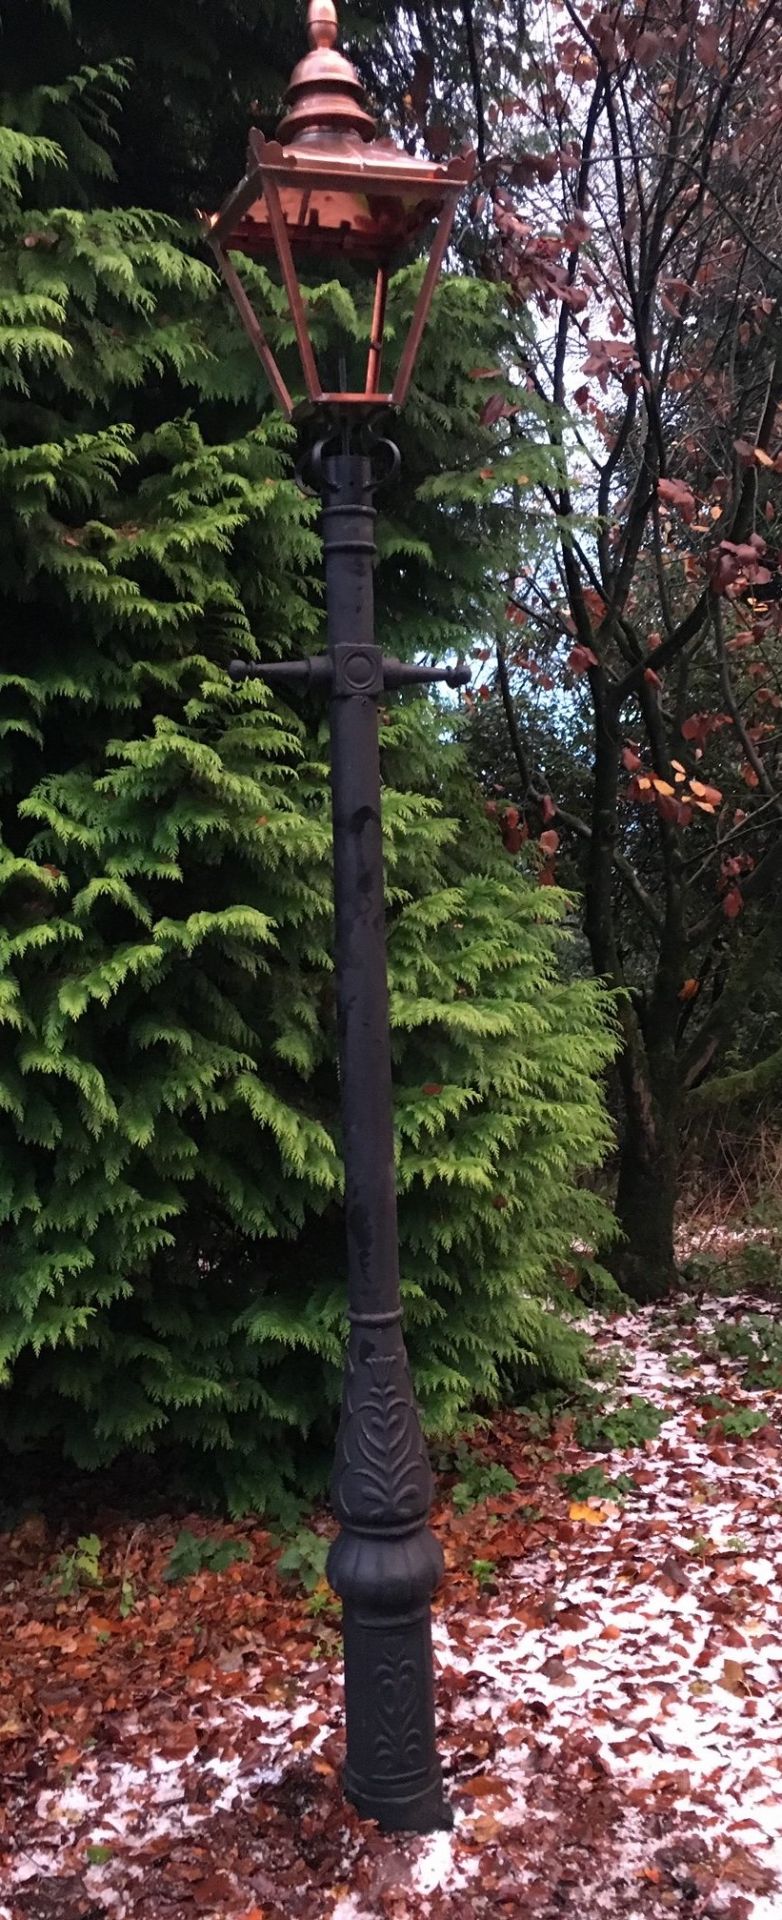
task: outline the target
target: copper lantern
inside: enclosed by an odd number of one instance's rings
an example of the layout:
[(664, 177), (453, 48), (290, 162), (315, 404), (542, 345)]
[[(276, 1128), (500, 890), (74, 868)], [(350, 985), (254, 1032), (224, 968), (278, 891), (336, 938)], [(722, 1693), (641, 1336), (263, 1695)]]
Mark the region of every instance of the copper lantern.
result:
[[(309, 0), (308, 27), (311, 50), (295, 69), (286, 96), (286, 110), (273, 141), (251, 129), (246, 173), (217, 215), (205, 219), (206, 234), (245, 328), (265, 370), (279, 407), (289, 419), (295, 412), (291, 394), (230, 255), (235, 252), (278, 263), (293, 321), (308, 403), (350, 411), (404, 405), (435, 288), (451, 236), (457, 204), (474, 169), (471, 155), (440, 164), (411, 155), (390, 138), (379, 136), (355, 68), (337, 48), (337, 15), (333, 0)], [(299, 280), (298, 263), (312, 256), (372, 265), (377, 273), (364, 390), (347, 392), (324, 389), (308, 324), (307, 305)], [(418, 299), (392, 384), (383, 392), (381, 385), (388, 280), (392, 265), (434, 225), (435, 230)]]

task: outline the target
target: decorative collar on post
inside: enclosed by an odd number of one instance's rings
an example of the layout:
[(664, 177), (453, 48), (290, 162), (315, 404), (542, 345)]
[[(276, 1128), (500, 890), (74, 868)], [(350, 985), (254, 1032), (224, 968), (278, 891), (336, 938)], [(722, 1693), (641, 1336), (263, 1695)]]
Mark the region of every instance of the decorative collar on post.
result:
[[(295, 413), (293, 398), (230, 255), (233, 251), (277, 261), (295, 333), (308, 405), (343, 419), (404, 404), (461, 196), (475, 169), (472, 154), (441, 163), (414, 156), (378, 130), (354, 66), (337, 48), (338, 26), (334, 0), (310, 0), (308, 11), (310, 51), (296, 67), (286, 94), (286, 108), (275, 139), (267, 142), (256, 129), (250, 133), (247, 173), (217, 215), (204, 218), (204, 229), (248, 335), (264, 367), (279, 407), (289, 419)], [(341, 261), (374, 266), (376, 281), (364, 389), (350, 392), (324, 390), (310, 333), (298, 265), (302, 254), (325, 264), (330, 273)], [(434, 229), (422, 285), (392, 387), (380, 391), (388, 281), (393, 262), (419, 244), (429, 228)]]

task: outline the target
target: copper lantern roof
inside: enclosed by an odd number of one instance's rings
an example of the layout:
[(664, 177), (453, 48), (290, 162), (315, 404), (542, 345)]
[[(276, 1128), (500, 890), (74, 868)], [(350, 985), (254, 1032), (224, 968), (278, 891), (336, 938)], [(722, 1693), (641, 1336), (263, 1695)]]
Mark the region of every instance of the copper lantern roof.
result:
[(247, 173), (212, 225), (214, 236), (221, 244), (259, 257), (276, 251), (266, 189), (266, 178), (272, 178), (279, 190), (285, 222), (293, 247), (328, 254), (338, 252), (377, 264), (399, 252), (437, 217), (450, 195), (464, 187), (473, 170), (473, 159), (462, 155), (449, 163), (436, 163), (410, 154), (389, 137), (378, 136), (376, 123), (367, 108), (365, 91), (353, 65), (337, 48), (337, 15), (333, 0), (310, 0), (307, 17), (311, 50), (295, 69), (286, 96), (286, 108), (274, 140), (266, 141), (257, 129), (250, 133)]
[[(260, 258), (276, 256), (282, 272), (304, 363), (305, 382), (311, 400), (334, 397), (323, 396), (305, 326), (295, 261), (301, 253), (374, 264), (379, 273), (366, 399), (377, 394), (387, 272), (391, 263), (435, 221), (440, 223), (427, 270), (427, 303), (420, 326), (414, 321), (413, 353), (403, 367), (406, 389), (437, 276), (444, 258), (458, 201), (474, 170), (474, 157), (462, 155), (446, 163), (415, 156), (378, 131), (355, 67), (337, 47), (338, 25), (334, 0), (309, 0), (307, 21), (311, 49), (295, 68), (285, 98), (285, 110), (273, 140), (251, 129), (246, 173), (219, 213), (205, 220), (205, 229), (247, 328), (272, 380), (279, 403), (290, 412), (290, 397), (271, 373), (270, 354), (248, 312), (248, 302), (228, 255), (232, 250)], [(398, 381), (394, 404), (401, 404)]]

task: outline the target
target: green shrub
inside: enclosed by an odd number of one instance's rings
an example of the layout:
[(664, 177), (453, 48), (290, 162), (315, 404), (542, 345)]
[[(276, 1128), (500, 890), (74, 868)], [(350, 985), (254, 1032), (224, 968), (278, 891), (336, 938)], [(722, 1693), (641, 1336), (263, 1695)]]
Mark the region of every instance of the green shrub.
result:
[(239, 1561), (248, 1561), (251, 1556), (249, 1547), (246, 1542), (207, 1536), (196, 1536), (189, 1530), (183, 1530), (179, 1535), (165, 1567), (162, 1578), (171, 1584), (178, 1584), (203, 1572), (221, 1573)]
[(579, 1414), (576, 1420), (576, 1436), (580, 1445), (587, 1449), (597, 1451), (629, 1450), (657, 1438), (665, 1421), (670, 1415), (641, 1396), (633, 1395), (626, 1404), (608, 1408), (595, 1407)]
[(456, 1450), (455, 1465), (458, 1475), (451, 1492), (452, 1502), (457, 1511), (462, 1513), (477, 1505), (516, 1490), (517, 1483), (512, 1474), (500, 1463), (489, 1461), (479, 1453), (461, 1444)]
[(302, 1586), (312, 1596), (325, 1580), (330, 1540), (311, 1529), (301, 1528), (288, 1543), (277, 1562), (278, 1571), (282, 1576)]
[(779, 1391), (782, 1387), (782, 1326), (774, 1315), (747, 1311), (739, 1318), (718, 1322), (701, 1340), (702, 1351), (707, 1358), (728, 1358), (739, 1363), (741, 1384), (748, 1391)]
[[(297, 653), (317, 645), (322, 623), (314, 508), (293, 483), (291, 430), (258, 409), (258, 372), (213, 275), (184, 231), (156, 213), (112, 205), (106, 143), (126, 75), (93, 70), (14, 104), (0, 155), (0, 309), (6, 331), (0, 375), (0, 598), (4, 633), (0, 681), (0, 1441), (13, 1450), (54, 1448), (89, 1470), (127, 1454), (166, 1453), (166, 1474), (241, 1508), (320, 1491), (337, 1416), (345, 1314), (341, 1177), (331, 945), (330, 828), (325, 717), (228, 682), (224, 668), (236, 652)], [(485, 820), (444, 708), (390, 701), (384, 727), (385, 815), (403, 1282), (413, 1365), (429, 1428), (453, 1430), (477, 1394), (495, 1400), (511, 1366), (558, 1381), (578, 1376), (581, 1345), (559, 1316), (572, 1243), (605, 1243), (606, 1211), (582, 1183), (610, 1137), (597, 1079), (613, 1045), (600, 990), (560, 974), (562, 897), (524, 882)], [(495, 613), (505, 563), (501, 449), (495, 497), (478, 478), (488, 443), (471, 369), (503, 348), (501, 296), (470, 280), (442, 289), (438, 340), (410, 414), (411, 476), (381, 527), (379, 631), (401, 653), (459, 645)], [(347, 310), (339, 288), (314, 298), (321, 338)], [(255, 289), (278, 327), (282, 296), (257, 267)], [(406, 271), (393, 298), (409, 304), (415, 270)], [(445, 462), (449, 485), (427, 489), (427, 476)]]
[(636, 1490), (635, 1483), (632, 1476), (622, 1473), (610, 1479), (601, 1466), (592, 1466), (575, 1472), (559, 1476), (561, 1483), (566, 1491), (575, 1499), (582, 1500), (593, 1498), (621, 1500)]
[(70, 1598), (82, 1588), (99, 1587), (104, 1582), (101, 1564), (103, 1544), (99, 1536), (93, 1534), (79, 1537), (75, 1547), (60, 1554), (54, 1571), (54, 1584), (59, 1595), (64, 1598)]

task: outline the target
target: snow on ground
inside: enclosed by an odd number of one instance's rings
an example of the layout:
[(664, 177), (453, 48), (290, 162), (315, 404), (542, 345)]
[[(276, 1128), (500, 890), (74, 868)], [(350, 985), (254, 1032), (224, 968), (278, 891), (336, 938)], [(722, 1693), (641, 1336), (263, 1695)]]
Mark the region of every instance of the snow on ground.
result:
[[(696, 1319), (674, 1306), (595, 1325), (597, 1346), (622, 1372), (609, 1397), (622, 1405), (637, 1395), (667, 1415), (656, 1438), (612, 1454), (584, 1452), (567, 1420), (554, 1432), (554, 1457), (527, 1441), (516, 1415), (500, 1416), (487, 1446), (488, 1457), (525, 1459), (520, 1497), (492, 1502), (463, 1521), (469, 1561), (497, 1562), (497, 1574), (482, 1595), (460, 1566), (437, 1609), (434, 1632), (442, 1747), (455, 1813), (454, 1831), (420, 1839), (385, 1838), (344, 1812), (337, 1787), (342, 1701), (336, 1650), (268, 1672), (261, 1657), (222, 1677), (234, 1687), (216, 1698), (208, 1670), (189, 1682), (185, 1708), (159, 1702), (69, 1769), (13, 1791), (13, 1831), (0, 1829), (0, 1917), (7, 1920), (148, 1920), (210, 1911), (263, 1920), (299, 1914), (313, 1920), (524, 1915), (526, 1920), (692, 1916), (699, 1920), (782, 1920), (782, 1442), (775, 1423), (778, 1395), (742, 1391), (740, 1364), (702, 1349), (711, 1331), (753, 1309), (752, 1301), (703, 1301)], [(600, 1464), (608, 1482), (627, 1474), (635, 1484), (623, 1499), (563, 1495), (557, 1477)], [(715, 1400), (766, 1416), (757, 1430), (727, 1438)], [(447, 1559), (455, 1566), (462, 1548), (443, 1517)], [(541, 1515), (527, 1504), (539, 1476)]]

